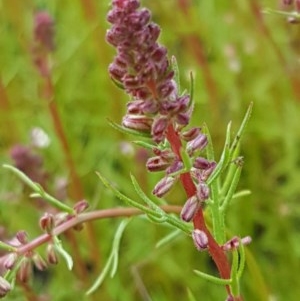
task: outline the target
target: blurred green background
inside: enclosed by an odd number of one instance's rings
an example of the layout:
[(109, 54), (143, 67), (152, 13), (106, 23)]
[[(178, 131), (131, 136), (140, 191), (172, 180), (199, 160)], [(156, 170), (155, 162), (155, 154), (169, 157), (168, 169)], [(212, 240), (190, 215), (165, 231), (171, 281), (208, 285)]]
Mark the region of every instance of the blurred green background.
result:
[[(195, 108), (192, 124), (207, 123), (212, 135), (217, 159), (221, 151), (227, 123), (232, 119), (233, 129), (237, 129), (250, 102), (254, 102), (253, 114), (240, 150), (246, 160), (239, 188), (252, 190), (252, 194), (232, 204), (227, 219), (229, 232), (241, 236), (250, 235), (254, 240), (248, 248), (247, 265), (242, 284), (242, 290), (245, 300), (254, 301), (298, 300), (300, 295), (298, 275), (300, 268), (300, 151), (300, 77), (299, 73), (300, 25), (289, 24), (283, 17), (260, 13), (265, 8), (281, 9), (280, 1), (263, 1), (145, 0), (141, 3), (152, 11), (154, 21), (162, 27), (160, 40), (177, 59), (181, 73), (182, 85), (188, 88), (190, 70), (195, 75)], [(87, 200), (97, 209), (124, 205), (101, 185), (94, 172), (99, 170), (125, 193), (135, 196), (129, 178), (130, 172), (138, 176), (144, 189), (150, 193), (159, 176), (147, 173), (144, 167), (146, 153), (129, 143), (132, 138), (121, 134), (108, 125), (107, 118), (120, 123), (128, 97), (112, 83), (107, 72), (108, 66), (116, 51), (105, 42), (105, 33), (109, 26), (105, 16), (109, 9), (109, 0), (53, 1), (29, 0), (1, 0), (0, 8), (0, 163), (12, 163), (9, 151), (14, 144), (30, 145), (32, 128), (41, 128), (50, 138), (49, 146), (36, 151), (44, 159), (44, 169), (48, 172), (49, 191), (54, 193), (58, 179), (70, 179), (63, 149), (55, 131), (47, 102), (41, 95), (44, 83), (32, 62), (31, 50), (33, 39), (33, 14), (39, 10), (47, 10), (55, 19), (55, 39), (56, 49), (52, 56), (53, 70), (54, 98), (68, 142), (73, 161)], [(83, 294), (100, 272), (109, 253), (114, 232), (120, 219), (93, 222), (96, 251), (91, 253), (86, 231), (76, 234), (78, 249), (90, 271), (84, 277), (68, 271), (63, 262), (41, 275), (37, 274), (29, 290), (18, 288), (6, 300), (125, 300), (188, 300), (188, 287), (197, 300), (225, 300), (225, 289), (206, 282), (193, 274), (193, 269), (217, 273), (207, 254), (197, 252), (188, 238), (183, 236), (163, 248), (156, 249), (154, 244), (171, 230), (166, 227), (150, 223), (143, 218), (136, 218), (130, 224), (122, 240), (119, 271), (114, 279), (108, 278), (92, 298)], [(0, 220), (8, 237), (20, 229), (26, 229), (32, 239), (39, 234), (38, 219), (42, 212), (32, 205), (20, 182), (6, 170), (0, 169)], [(184, 193), (179, 188), (169, 196), (170, 204), (184, 204)], [(72, 245), (66, 242), (66, 248), (72, 250)], [(41, 294), (44, 299), (32, 299)]]

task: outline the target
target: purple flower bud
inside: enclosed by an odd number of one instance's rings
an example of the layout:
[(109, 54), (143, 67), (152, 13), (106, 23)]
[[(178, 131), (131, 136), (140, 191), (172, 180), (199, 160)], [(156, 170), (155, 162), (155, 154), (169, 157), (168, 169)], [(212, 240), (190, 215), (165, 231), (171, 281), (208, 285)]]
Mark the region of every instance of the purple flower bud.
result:
[(33, 257), (32, 255), (32, 260), (36, 268), (41, 271), (45, 270), (47, 268), (47, 264), (45, 260), (37, 253), (34, 253)]
[(167, 176), (163, 178), (162, 178), (156, 185), (153, 190), (152, 193), (158, 197), (162, 197), (163, 196), (167, 193), (168, 193), (175, 183), (176, 183), (177, 179), (176, 177), (171, 177)]
[(20, 282), (27, 283), (30, 279), (32, 272), (32, 268), (31, 261), (29, 258), (25, 257), (21, 262), (19, 269), (17, 272), (17, 278)]
[(202, 134), (199, 134), (196, 138), (188, 142), (186, 148), (187, 151), (190, 156), (194, 154), (195, 151), (204, 149), (206, 146), (208, 142), (206, 135)]
[(295, 0), (283, 0), (283, 4), (286, 5), (292, 5), (294, 1)]
[(4, 261), (3, 262), (3, 266), (6, 268), (4, 269), (11, 270), (13, 268), (18, 257), (16, 253), (9, 253), (11, 254), (7, 254)]
[(158, 63), (162, 61), (166, 57), (167, 53), (167, 49), (164, 47), (160, 46), (158, 47), (152, 52), (151, 57), (154, 61), (154, 62)]
[(190, 141), (194, 139), (200, 134), (201, 130), (202, 129), (198, 127), (194, 127), (186, 131), (181, 133), (181, 137), (186, 141)]
[(75, 207), (73, 207), (76, 213), (78, 214), (84, 211), (89, 207), (89, 203), (85, 200), (82, 200), (78, 202), (73, 206)]
[(127, 89), (129, 90), (138, 88), (141, 85), (139, 77), (127, 74), (123, 78), (123, 83), (126, 88)]
[(158, 87), (158, 94), (161, 99), (164, 99), (171, 95), (171, 93), (172, 93), (176, 90), (176, 86), (174, 82), (172, 81), (167, 81), (165, 82), (159, 86)]
[(195, 195), (191, 197), (185, 202), (180, 214), (181, 219), (185, 221), (186, 222), (190, 222), (193, 218), (198, 210), (200, 203), (197, 197)]
[(115, 63), (111, 63), (113, 64), (110, 64), (108, 69), (109, 73), (113, 79), (118, 80), (116, 81), (122, 82), (122, 79), (125, 74), (126, 74), (126, 70), (125, 70), (119, 66), (118, 67)]
[(153, 120), (151, 117), (149, 117), (141, 115), (125, 115), (122, 122), (123, 126), (127, 128), (136, 130), (141, 131), (150, 131)]
[(197, 157), (194, 162), (193, 165), (196, 169), (205, 170), (209, 169), (211, 167), (212, 163), (213, 162), (208, 161), (208, 160), (202, 157)]
[(53, 51), (54, 49), (54, 22), (52, 18), (48, 12), (44, 11), (39, 11), (41, 12), (36, 13), (34, 23), (35, 21), (34, 30), (34, 35), (36, 42), (40, 43), (43, 47), (49, 51)]
[(194, 243), (195, 247), (200, 251), (206, 250), (208, 246), (208, 238), (205, 232), (201, 230), (197, 229), (196, 229), (192, 231), (192, 236)]
[(47, 246), (47, 259), (50, 264), (56, 264), (58, 263), (58, 259), (57, 252), (55, 249), (55, 246), (51, 243), (50, 242)]
[(52, 215), (54, 214), (46, 213), (40, 218), (39, 223), (42, 230), (47, 232), (49, 234), (51, 233), (55, 225), (54, 216)]
[(179, 160), (175, 160), (166, 170), (167, 175), (168, 174), (171, 174), (179, 171), (183, 169), (184, 167), (184, 166), (183, 162)]
[(16, 237), (18, 241), (22, 244), (26, 244), (28, 241), (28, 235), (26, 231), (22, 230), (23, 231), (19, 231), (16, 233)]
[(151, 172), (163, 171), (164, 170), (168, 167), (169, 167), (170, 163), (159, 156), (155, 156), (148, 159), (146, 165), (147, 169)]
[(165, 133), (168, 126), (169, 122), (168, 118), (165, 116), (160, 116), (160, 117), (155, 119), (153, 122), (151, 132), (152, 136), (154, 141), (158, 143), (162, 141), (165, 137)]
[(247, 236), (241, 239), (239, 237), (235, 236), (223, 245), (222, 247), (224, 251), (232, 250), (238, 248), (240, 243), (242, 243), (244, 245), (250, 244), (252, 240), (250, 236)]
[(210, 191), (208, 186), (206, 185), (208, 184), (203, 183), (199, 183), (197, 186), (197, 193), (196, 191), (197, 196), (200, 201), (204, 201), (208, 199), (209, 197), (209, 195)]
[(11, 289), (12, 288), (10, 283), (4, 278), (0, 276), (0, 296), (1, 298), (5, 296), (6, 296), (6, 295)]
[(165, 160), (169, 162), (172, 162), (176, 157), (176, 156), (172, 150), (170, 149), (166, 149), (162, 150), (156, 147), (153, 148), (153, 153), (158, 156), (159, 156)]

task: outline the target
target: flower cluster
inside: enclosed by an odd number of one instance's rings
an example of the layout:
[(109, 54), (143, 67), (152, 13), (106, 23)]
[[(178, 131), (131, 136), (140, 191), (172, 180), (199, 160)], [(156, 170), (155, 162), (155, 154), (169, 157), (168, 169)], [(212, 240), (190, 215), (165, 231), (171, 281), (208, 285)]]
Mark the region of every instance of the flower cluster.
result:
[(196, 185), (197, 192), (194, 196), (188, 199), (183, 209), (181, 216), (183, 220), (190, 221), (199, 207), (209, 196), (209, 190), (205, 182), (215, 167), (215, 162), (210, 162), (199, 156), (199, 152), (203, 150), (208, 143), (206, 135), (202, 133), (200, 128), (193, 128), (183, 131), (184, 127), (189, 123), (193, 108), (189, 94), (180, 95), (177, 85), (174, 79), (174, 72), (171, 67), (167, 55), (167, 50), (157, 42), (160, 32), (159, 26), (151, 21), (151, 14), (149, 10), (144, 8), (139, 8), (140, 4), (138, 0), (112, 0), (112, 7), (107, 18), (112, 25), (106, 36), (108, 42), (117, 48), (117, 55), (109, 68), (109, 72), (114, 81), (122, 85), (125, 90), (132, 98), (127, 105), (127, 111), (122, 123), (124, 127), (138, 131), (149, 133), (157, 146), (153, 148), (154, 156), (148, 159), (146, 166), (150, 172), (165, 171), (165, 176), (158, 182), (153, 191), (156, 196), (162, 197), (172, 188), (178, 179), (180, 173), (185, 167), (179, 154), (174, 152), (171, 147), (164, 143), (168, 138), (168, 132), (171, 126), (175, 131), (180, 140), (185, 146), (185, 151), (190, 158), (193, 166), (190, 171)]

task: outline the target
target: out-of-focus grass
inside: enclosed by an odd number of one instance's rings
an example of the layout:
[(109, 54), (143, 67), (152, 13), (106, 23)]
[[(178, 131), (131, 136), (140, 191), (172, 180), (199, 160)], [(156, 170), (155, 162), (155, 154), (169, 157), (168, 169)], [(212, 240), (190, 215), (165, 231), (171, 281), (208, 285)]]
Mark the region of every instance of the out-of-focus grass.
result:
[[(300, 125), (299, 26), (287, 24), (285, 20), (277, 16), (258, 14), (265, 7), (277, 8), (277, 1), (188, 1), (186, 10), (181, 6), (186, 1), (174, 0), (146, 0), (141, 2), (153, 11), (153, 19), (162, 26), (161, 42), (168, 47), (170, 55), (176, 55), (181, 70), (182, 84), (188, 88), (189, 71), (193, 71), (195, 78), (195, 99), (196, 105), (193, 124), (207, 123), (211, 131), (218, 156), (224, 139), (225, 127), (230, 119), (236, 129), (250, 101), (254, 101), (254, 112), (242, 145), (245, 164), (240, 187), (250, 189), (253, 195), (234, 202), (228, 214), (228, 228), (230, 233), (252, 236), (253, 242), (249, 247), (248, 264), (242, 286), (245, 300), (297, 300), (300, 293), (297, 276), (300, 266), (299, 218), (300, 180)], [(51, 178), (68, 175), (59, 141), (55, 135), (45, 101), (39, 96), (42, 82), (33, 65), (31, 55), (33, 13), (38, 9), (47, 9), (55, 18), (56, 50), (53, 56), (54, 68), (55, 97), (80, 178), (84, 186), (86, 198), (98, 209), (121, 204), (99, 184), (93, 171), (100, 170), (126, 193), (134, 195), (129, 179), (129, 172), (137, 174), (144, 189), (150, 192), (157, 178), (147, 174), (143, 166), (144, 153), (136, 148), (135, 154), (122, 153), (122, 144), (129, 139), (108, 126), (106, 117), (120, 123), (127, 98), (109, 79), (106, 68), (114, 55), (114, 50), (105, 43), (105, 33), (108, 25), (104, 18), (109, 8), (109, 0), (57, 1), (5, 0), (0, 3), (0, 50), (0, 162), (9, 162), (8, 150), (16, 143), (30, 144), (29, 133), (33, 127), (42, 127), (52, 140), (50, 146), (40, 151)], [(214, 268), (206, 254), (195, 251), (190, 240), (184, 237), (161, 249), (155, 249), (154, 244), (170, 230), (137, 218), (126, 231), (121, 248), (120, 269), (115, 279), (107, 279), (95, 296), (95, 300), (151, 300), (141, 293), (145, 288), (153, 300), (188, 299), (187, 286), (198, 300), (224, 300), (224, 290), (198, 278), (191, 272), (194, 268), (214, 273)], [(95, 226), (98, 237), (100, 265), (94, 268), (85, 243), (79, 247), (91, 267), (91, 274), (84, 284), (78, 283), (75, 276), (66, 269), (63, 263), (50, 271), (47, 282), (42, 287), (36, 279), (35, 289), (49, 293), (52, 300), (88, 300), (84, 293), (100, 270), (107, 256), (117, 221), (96, 221)], [(35, 212), (22, 192), (20, 183), (5, 171), (1, 170), (0, 190), (1, 194), (0, 211), (1, 224), (7, 227), (10, 234), (19, 229), (27, 229), (32, 237), (39, 233), (37, 223), (40, 213)], [(184, 201), (184, 193), (177, 189), (169, 198), (170, 202), (181, 205)], [(7, 300), (16, 300), (13, 293)], [(77, 234), (84, 238), (85, 232)]]

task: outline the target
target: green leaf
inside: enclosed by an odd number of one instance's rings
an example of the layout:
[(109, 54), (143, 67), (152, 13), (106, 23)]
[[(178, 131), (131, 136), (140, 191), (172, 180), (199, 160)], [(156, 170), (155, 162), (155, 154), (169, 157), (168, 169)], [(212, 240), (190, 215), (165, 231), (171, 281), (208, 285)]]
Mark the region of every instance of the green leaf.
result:
[(216, 167), (211, 175), (208, 179), (207, 181), (208, 185), (210, 184), (219, 177), (220, 173), (224, 170), (227, 165), (229, 161), (230, 142), (231, 128), (231, 122), (229, 122), (227, 126), (226, 135), (225, 141), (222, 153), (219, 161)]
[(206, 280), (214, 283), (220, 285), (230, 285), (232, 283), (232, 279), (224, 279), (213, 276), (197, 270), (194, 270), (195, 273), (202, 278)]
[(179, 69), (178, 65), (177, 60), (175, 56), (172, 56), (171, 59), (171, 67), (174, 72), (174, 78), (177, 85), (177, 89), (179, 96), (181, 92), (180, 75)]
[(1, 241), (0, 242), (0, 249), (10, 252), (16, 252), (17, 250), (18, 249), (14, 247)]
[(231, 201), (236, 190), (237, 186), (239, 182), (240, 177), (242, 168), (242, 163), (238, 163), (236, 166), (236, 169), (230, 182), (230, 186), (227, 192), (224, 200), (220, 208), (221, 212), (225, 212), (229, 205)]
[(157, 248), (159, 248), (174, 240), (176, 238), (181, 234), (181, 231), (178, 229), (177, 229), (173, 231), (169, 234), (158, 241), (155, 246)]
[(124, 219), (120, 224), (117, 230), (116, 231), (112, 246), (112, 249), (108, 259), (102, 271), (95, 281), (94, 283), (86, 293), (86, 295), (89, 295), (96, 291), (101, 285), (108, 274), (110, 269), (110, 277), (113, 278), (117, 270), (118, 265), (119, 253), (119, 248), (121, 239), (123, 234), (126, 227), (130, 221), (130, 219)]
[(110, 126), (111, 126), (115, 129), (122, 133), (127, 134), (133, 135), (135, 136), (147, 138), (151, 138), (151, 134), (147, 132), (138, 131), (131, 129), (126, 128), (119, 124), (108, 119), (107, 119)]
[(10, 170), (17, 176), (32, 189), (35, 193), (31, 193), (31, 197), (37, 198), (35, 197), (41, 197), (53, 206), (61, 210), (71, 214), (75, 214), (75, 213), (74, 209), (68, 206), (47, 193), (39, 183), (37, 183), (33, 182), (30, 178), (21, 171), (14, 167), (10, 165), (4, 164), (3, 167)]
[(133, 143), (146, 149), (153, 150), (153, 149), (156, 145), (144, 142), (145, 141), (133, 141)]
[(230, 149), (231, 156), (237, 147), (242, 138), (245, 131), (247, 125), (250, 119), (252, 111), (253, 106), (253, 102), (251, 102), (248, 108), (241, 125), (234, 139)]
[(59, 240), (57, 236), (55, 236), (54, 239), (54, 246), (56, 250), (65, 260), (67, 264), (68, 269), (71, 270), (72, 270), (73, 266), (73, 260), (69, 253), (65, 251), (60, 240)]
[[(148, 208), (149, 207), (144, 206), (137, 202), (129, 198), (116, 189), (111, 183), (107, 180), (98, 172), (96, 172), (97, 175), (105, 186), (114, 192), (114, 193), (119, 199), (123, 201), (127, 204), (134, 207), (139, 209), (145, 213), (148, 214), (157, 214), (156, 212)], [(158, 217), (160, 216), (158, 215), (157, 215)]]

